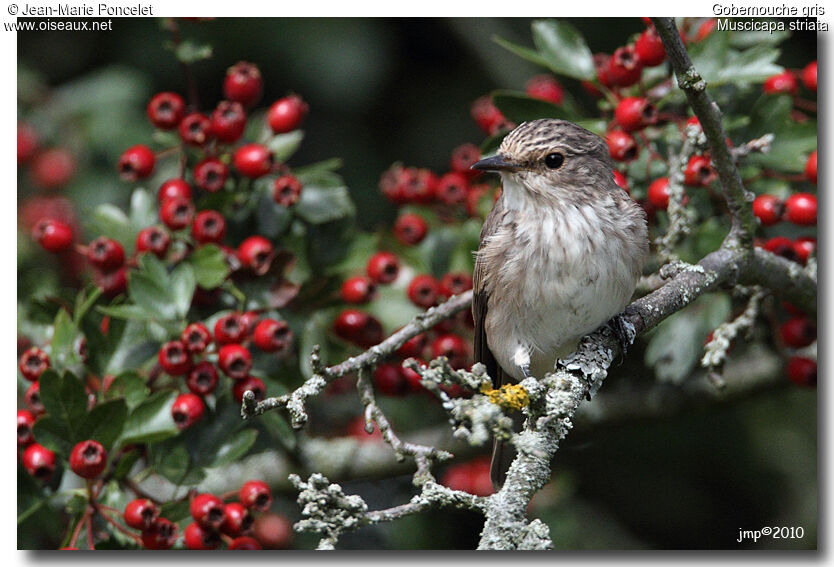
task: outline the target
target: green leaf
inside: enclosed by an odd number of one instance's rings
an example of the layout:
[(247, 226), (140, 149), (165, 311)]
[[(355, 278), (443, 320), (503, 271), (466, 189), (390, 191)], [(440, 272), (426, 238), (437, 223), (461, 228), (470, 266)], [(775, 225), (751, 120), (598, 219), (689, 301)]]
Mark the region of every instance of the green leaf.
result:
[(236, 461), (245, 455), (255, 442), (258, 433), (256, 429), (244, 429), (228, 437), (218, 448), (215, 456), (209, 467), (218, 467)]
[(595, 76), (595, 71), (592, 54), (580, 32), (567, 22), (555, 20), (539, 20), (532, 23), (533, 40), (538, 52), (547, 62), (548, 67), (555, 73), (565, 75), (580, 80), (592, 80)]
[(258, 233), (268, 238), (277, 238), (289, 225), (293, 216), (289, 208), (279, 205), (275, 202), (271, 195), (271, 189), (267, 187), (266, 190), (260, 192), (258, 199), (258, 205), (255, 211), (258, 229)]
[(332, 322), (333, 314), (327, 310), (322, 310), (313, 314), (304, 325), (302, 332), (299, 339), (300, 363), (300, 369), (305, 379), (309, 379), (312, 375), (312, 368), (309, 356), (313, 349), (314, 344), (321, 346), (321, 359), (327, 363), (329, 354), (327, 332)]
[(693, 44), (690, 50), (690, 54), (694, 66), (710, 88), (727, 84), (740, 85), (761, 82), (771, 76), (782, 72), (783, 68), (775, 63), (780, 53), (779, 49), (765, 44), (758, 44), (744, 50), (740, 50), (730, 46), (730, 33), (713, 33), (700, 42)]
[(39, 379), (41, 400), (48, 415), (52, 416), (61, 425), (67, 430), (68, 439), (78, 439), (77, 430), (87, 414), (87, 397), (83, 385), (80, 380), (71, 373), (66, 371), (61, 377), (53, 370), (46, 370)]
[(549, 61), (533, 49), (515, 44), (500, 37), (494, 36), (493, 39), (496, 43), (518, 56), (535, 64), (545, 67), (549, 67)]
[(156, 471), (176, 484), (180, 484), (181, 479), (185, 477), (190, 467), (191, 461), (187, 449), (183, 443), (178, 443), (172, 446), (160, 447), (156, 448), (158, 456), (155, 467)]
[(274, 440), (278, 441), (287, 451), (294, 451), (297, 444), (297, 440), (295, 432), (285, 418), (279, 412), (271, 411), (263, 414), (260, 418), (266, 430)]
[(126, 251), (132, 250), (135, 244), (135, 238), (136, 234), (128, 218), (123, 211), (114, 205), (106, 203), (97, 207), (92, 214), (92, 232), (99, 234), (103, 234), (117, 241), (124, 247)]
[(79, 331), (75, 323), (69, 313), (65, 309), (60, 309), (57, 314), (53, 326), (53, 332), (50, 355), (52, 366), (58, 369), (65, 369), (74, 367), (81, 361), (76, 349), (76, 345), (79, 338)]
[(75, 439), (71, 432), (66, 429), (64, 422), (50, 415), (44, 415), (37, 420), (33, 426), (33, 431), (38, 443), (59, 454), (68, 457), (75, 445)]
[(124, 400), (115, 400), (107, 402), (100, 403), (91, 410), (79, 429), (79, 440), (94, 439), (101, 443), (108, 452), (122, 432), (127, 417), (128, 409)]
[(491, 94), (492, 100), (496, 107), (510, 120), (517, 123), (543, 118), (551, 118), (572, 119), (576, 117), (571, 116), (561, 108), (549, 102), (531, 97), (522, 92), (499, 90)]
[(198, 248), (190, 255), (188, 260), (193, 270), (197, 285), (204, 289), (212, 289), (222, 284), (226, 279), (229, 273), (229, 268), (225, 260), (225, 256), (222, 250), (217, 246), (213, 244), (207, 244)]
[(82, 320), (104, 291), (97, 286), (95, 286), (88, 290), (83, 290), (78, 294), (73, 312), (73, 319), (76, 325), (79, 325), (81, 320)]
[(213, 51), (211, 46), (207, 44), (197, 44), (191, 41), (186, 40), (175, 48), (175, 55), (179, 61), (185, 64), (191, 64), (199, 61), (206, 60), (212, 57)]
[(271, 138), (266, 142), (266, 146), (271, 150), (275, 161), (280, 162), (285, 162), (295, 153), (304, 137), (304, 132), (301, 130), (295, 130), (290, 132), (276, 135)]
[(147, 273), (135, 271), (129, 274), (128, 288), (130, 297), (135, 304), (162, 319), (174, 319), (177, 314), (177, 310), (170, 294), (170, 281), (155, 281)]
[(343, 166), (343, 160), (340, 158), (330, 158), (325, 160), (307, 165), (294, 168), (293, 173), (298, 177), (314, 175), (323, 172), (332, 172), (339, 169)]
[(652, 336), (645, 353), (645, 364), (654, 368), (658, 380), (676, 383), (683, 381), (693, 370), (702, 356), (705, 339), (710, 332), (727, 319), (731, 312), (731, 300), (727, 294), (717, 293), (701, 297), (685, 309), (671, 316), (660, 324)]
[(132, 411), (127, 419), (120, 440), (122, 446), (133, 443), (146, 443), (157, 442), (175, 436), (179, 433), (171, 415), (171, 407), (178, 393), (174, 391), (165, 390), (154, 393)]
[(131, 194), (130, 211), (130, 222), (136, 234), (142, 229), (152, 225), (157, 222), (157, 205), (156, 200), (150, 192), (142, 188), (138, 188)]
[(116, 376), (107, 391), (105, 395), (107, 399), (123, 399), (126, 404), (128, 409), (132, 410), (146, 399), (150, 391), (145, 382), (135, 371), (127, 371)]
[(315, 185), (308, 185), (304, 184), (299, 201), (295, 206), (295, 212), (301, 218), (311, 224), (321, 224), (353, 216), (356, 212), (347, 188), (343, 186), (329, 188)]
[(746, 163), (757, 165), (788, 173), (799, 173), (803, 171), (809, 154), (817, 148), (817, 125), (815, 121), (799, 123), (790, 118), (793, 106), (790, 95), (762, 95), (756, 102), (750, 112), (751, 119), (750, 124), (743, 134), (750, 138), (757, 137), (767, 133), (774, 133), (774, 138), (769, 152), (752, 154), (745, 158)]
[(106, 315), (120, 319), (143, 321), (154, 320), (155, 314), (138, 305), (128, 304), (123, 305), (109, 306), (100, 306), (97, 310)]
[(187, 263), (182, 263), (173, 270), (170, 277), (171, 285), (170, 291), (177, 315), (182, 318), (186, 315), (190, 307), (197, 284), (195, 274), (191, 266)]

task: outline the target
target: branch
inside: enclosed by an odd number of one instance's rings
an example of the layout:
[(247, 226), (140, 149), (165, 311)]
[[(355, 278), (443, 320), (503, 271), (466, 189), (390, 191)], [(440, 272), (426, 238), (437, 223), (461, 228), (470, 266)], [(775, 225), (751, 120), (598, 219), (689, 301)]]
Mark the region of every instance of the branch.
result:
[(293, 427), (300, 428), (305, 424), (308, 417), (305, 410), (305, 402), (307, 398), (317, 395), (331, 382), (349, 373), (372, 367), (390, 356), (407, 341), (417, 335), (430, 329), (440, 322), (469, 307), (472, 299), (471, 290), (451, 298), (439, 306), (433, 307), (415, 317), (415, 319), (380, 343), (362, 353), (339, 364), (329, 367), (323, 367), (319, 355), (318, 347), (311, 354), (312, 365), (314, 374), (300, 387), (291, 393), (283, 396), (268, 398), (256, 403), (254, 393), (248, 391), (244, 393), (241, 414), (244, 419), (248, 419), (273, 409), (285, 408), (289, 411)]
[(732, 227), (725, 242), (729, 246), (751, 249), (757, 223), (749, 203), (753, 198), (745, 189), (731, 152), (726, 143), (726, 136), (721, 123), (721, 113), (719, 108), (706, 91), (706, 83), (694, 67), (688, 53), (683, 44), (673, 18), (656, 18), (651, 18), (664, 45), (669, 60), (675, 72), (679, 86), (684, 92), (695, 114), (698, 118), (708, 143), (711, 158), (719, 177), (724, 195), (732, 218)]

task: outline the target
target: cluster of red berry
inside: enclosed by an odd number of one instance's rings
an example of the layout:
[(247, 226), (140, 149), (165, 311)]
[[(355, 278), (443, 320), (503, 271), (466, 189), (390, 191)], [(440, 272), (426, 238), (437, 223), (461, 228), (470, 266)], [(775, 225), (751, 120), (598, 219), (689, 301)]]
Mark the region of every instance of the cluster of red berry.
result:
[[(23, 377), (31, 383), (24, 394), (24, 400), (30, 411), (19, 409), (18, 418), (19, 438), (18, 447), (27, 446), (33, 440), (31, 428), (36, 418), (44, 412), (44, 407), (40, 399), (40, 385), (38, 379), (50, 366), (50, 360), (48, 354), (39, 347), (33, 346), (26, 349), (20, 356), (18, 366)], [(21, 434), (20, 430), (21, 422), (21, 411), (24, 412), (25, 422), (24, 426), (23, 439), (29, 441), (21, 443)]]
[(251, 389), (259, 400), (265, 396), (265, 385), (262, 380), (249, 374), (252, 367), (252, 354), (246, 344), (249, 340), (262, 351), (282, 355), (289, 352), (293, 339), (292, 331), (286, 322), (270, 318), (258, 319), (257, 313), (251, 312), (222, 315), (215, 322), (213, 335), (203, 323), (197, 322), (189, 324), (183, 331), (179, 340), (170, 341), (162, 345), (158, 354), (159, 365), (170, 376), (185, 376), (185, 383), (190, 392), (181, 394), (176, 399), (171, 409), (174, 420), (179, 428), (187, 428), (201, 419), (206, 407), (201, 397), (213, 393), (217, 386), (219, 377), (216, 365), (233, 381), (232, 394), (240, 403), (244, 392)]

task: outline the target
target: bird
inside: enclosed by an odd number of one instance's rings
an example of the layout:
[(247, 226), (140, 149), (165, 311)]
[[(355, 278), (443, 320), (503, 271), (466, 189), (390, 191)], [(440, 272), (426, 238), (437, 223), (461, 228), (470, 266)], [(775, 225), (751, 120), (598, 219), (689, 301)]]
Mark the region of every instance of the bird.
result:
[[(541, 377), (553, 370), (557, 359), (574, 351), (580, 338), (596, 330), (624, 310), (631, 298), (649, 254), (648, 231), (645, 211), (613, 179), (614, 166), (604, 139), (572, 122), (558, 119), (539, 119), (522, 123), (504, 137), (495, 155), (476, 161), (471, 168), (499, 173), (503, 189), (483, 225), (473, 273), (474, 360), (484, 364), (495, 388), (531, 377)], [(490, 475), (496, 491), (502, 486), (515, 451), (499, 439), (494, 442)]]

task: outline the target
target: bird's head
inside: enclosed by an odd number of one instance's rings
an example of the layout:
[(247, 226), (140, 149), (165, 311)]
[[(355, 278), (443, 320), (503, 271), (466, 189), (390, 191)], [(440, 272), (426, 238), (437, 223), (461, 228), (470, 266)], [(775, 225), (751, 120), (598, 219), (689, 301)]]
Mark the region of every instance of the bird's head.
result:
[(506, 185), (520, 185), (533, 192), (542, 193), (561, 191), (587, 190), (593, 188), (608, 189), (613, 183), (613, 166), (606, 143), (597, 135), (571, 122), (557, 119), (540, 119), (521, 124), (505, 137), (495, 155), (481, 160), (472, 165), (473, 169), (499, 172)]

